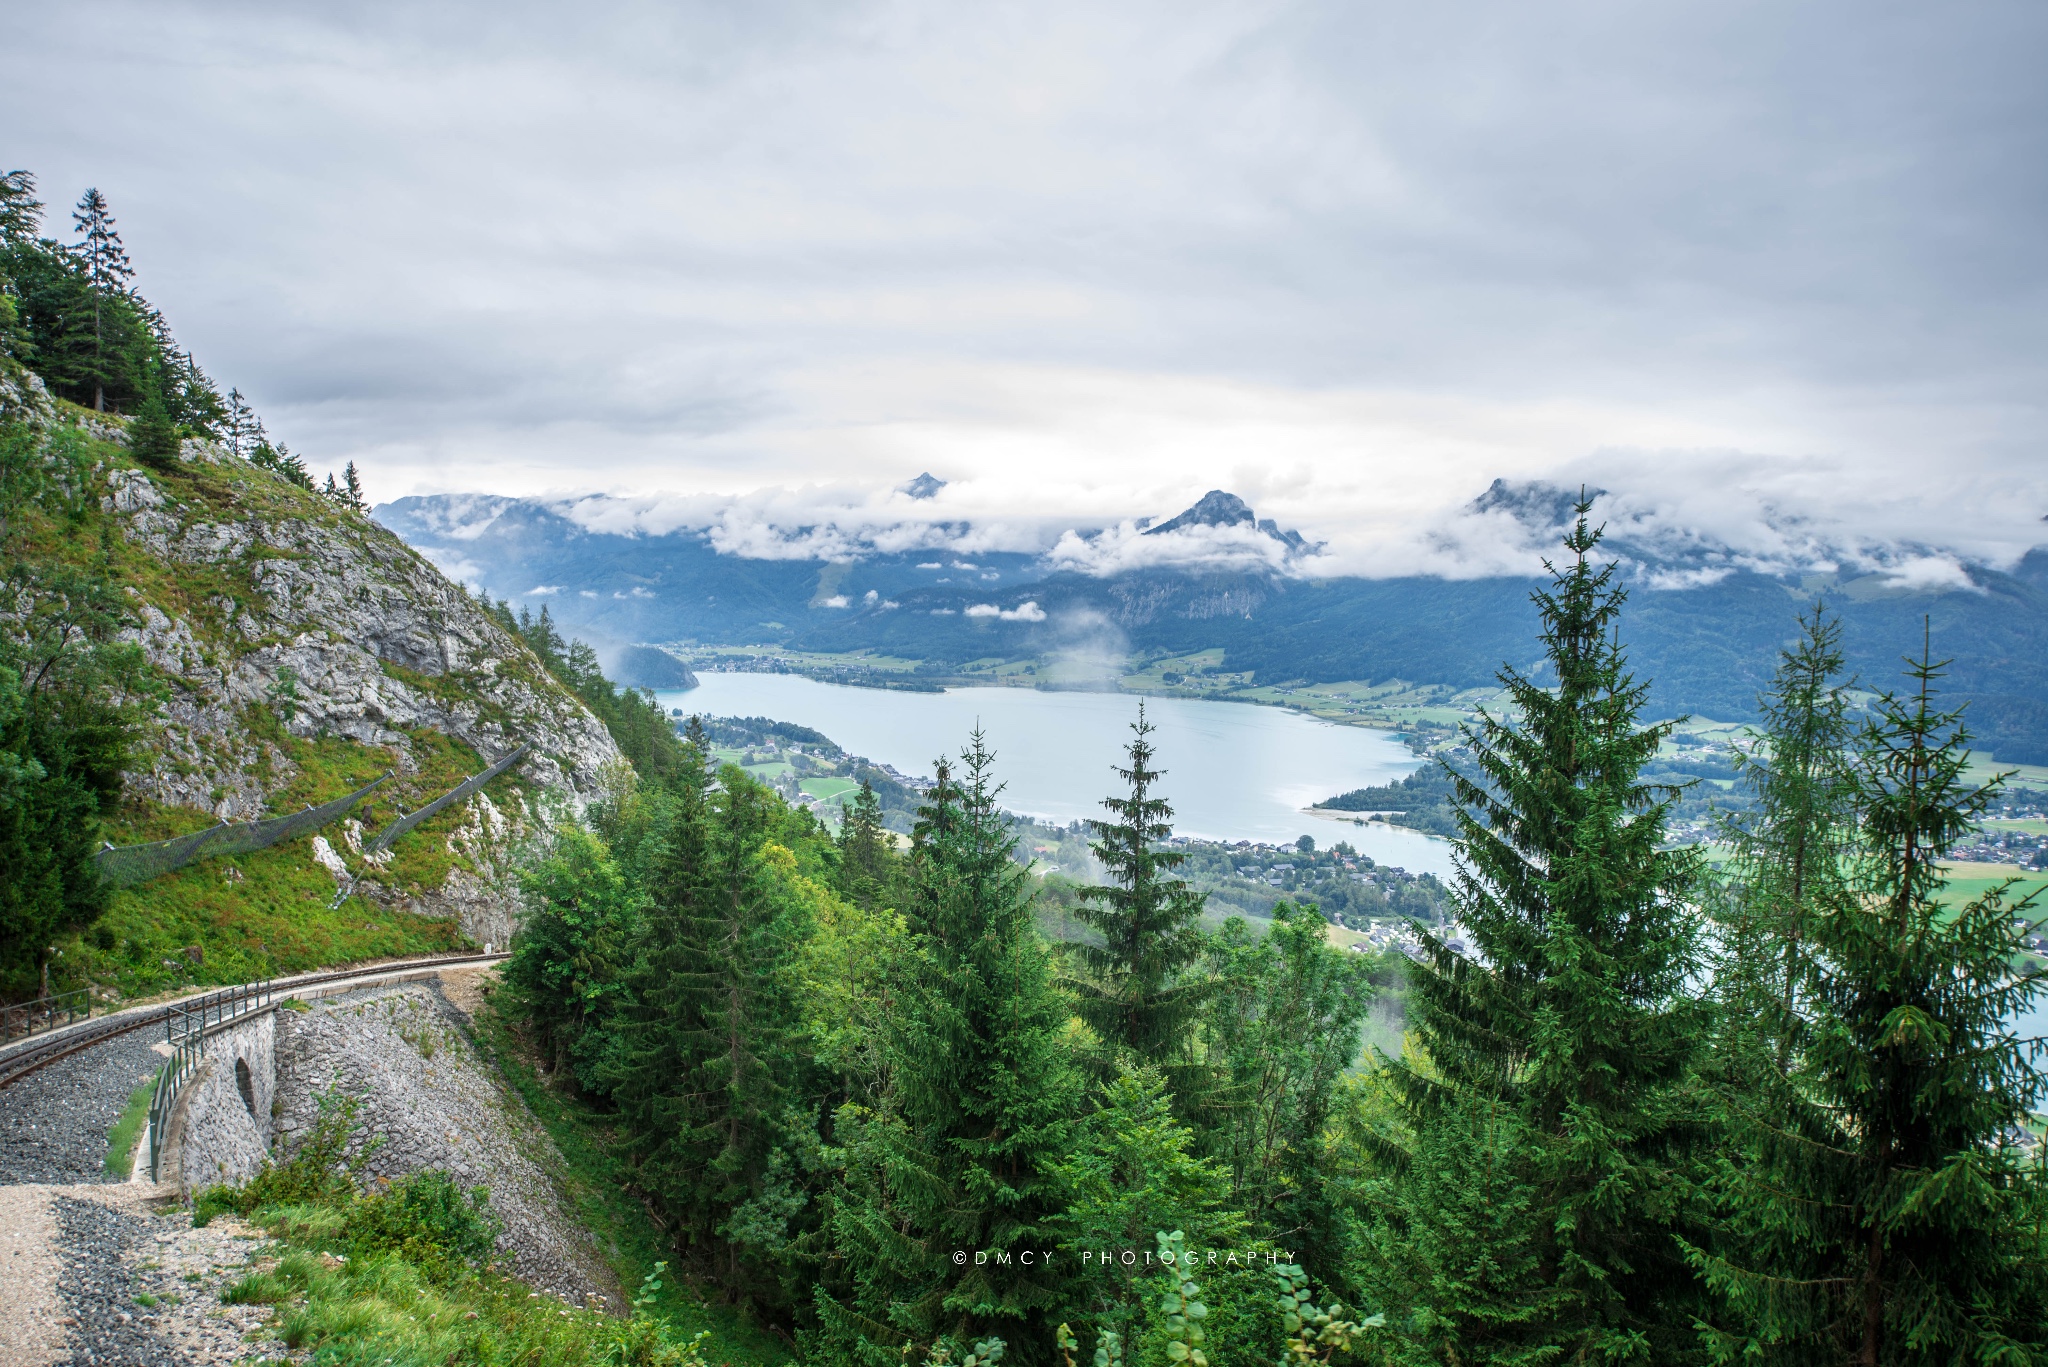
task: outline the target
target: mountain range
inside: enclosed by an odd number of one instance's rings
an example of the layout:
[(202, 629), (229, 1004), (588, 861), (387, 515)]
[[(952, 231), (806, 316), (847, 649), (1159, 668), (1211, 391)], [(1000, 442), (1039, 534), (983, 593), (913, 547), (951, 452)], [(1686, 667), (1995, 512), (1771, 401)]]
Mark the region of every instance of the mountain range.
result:
[[(981, 659), (1095, 654), (1111, 659), (1222, 648), (1226, 670), (1252, 672), (1259, 682), (1391, 679), (1466, 687), (1488, 683), (1503, 663), (1534, 668), (1539, 657), (1533, 575), (1355, 577), (1317, 573), (1319, 546), (1265, 518), (1234, 494), (1213, 489), (1177, 516), (1111, 528), (1066, 527), (1034, 549), (973, 549), (973, 528), (946, 523), (845, 537), (812, 523), (782, 530), (751, 552), (707, 524), (652, 531), (594, 513), (589, 500), (566, 503), (477, 495), (411, 497), (378, 507), (376, 518), (461, 580), (520, 605), (548, 604), (556, 620), (618, 659), (631, 644), (765, 644), (822, 652), (872, 650), (946, 666)], [(1925, 627), (1937, 657), (1952, 659), (1946, 682), (1984, 748), (2007, 762), (2048, 763), (2048, 548), (2003, 570), (1908, 546), (1884, 559), (1811, 556), (1802, 564), (1765, 564), (1702, 532), (1619, 519), (1603, 544), (1632, 590), (1622, 629), (1637, 674), (1653, 680), (1652, 713), (1746, 719), (1801, 611), (1821, 599), (1842, 618), (1851, 667), (1868, 688), (1895, 687), (1900, 657), (1919, 650)], [(1604, 492), (1497, 480), (1462, 511), (1534, 546), (1556, 546), (1578, 497), (1592, 498), (1596, 522), (1607, 505)], [(945, 485), (927, 473), (898, 492), (928, 501)]]

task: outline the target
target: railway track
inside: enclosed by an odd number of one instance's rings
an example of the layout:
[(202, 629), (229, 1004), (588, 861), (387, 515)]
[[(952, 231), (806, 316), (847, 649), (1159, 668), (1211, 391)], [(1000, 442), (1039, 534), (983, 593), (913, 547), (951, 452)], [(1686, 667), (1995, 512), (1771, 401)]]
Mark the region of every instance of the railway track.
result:
[[(42, 1041), (0, 1057), (0, 1089), (39, 1069), (118, 1036), (153, 1026), (164, 1026), (174, 1013), (202, 1012), (211, 999), (239, 989), (223, 989), (220, 994), (208, 993), (151, 1008), (124, 1013), (66, 1029)], [(414, 970), (502, 962), (507, 956), (503, 954), (468, 954), (399, 961), (370, 967), (331, 970), (275, 980), (271, 985), (274, 994), (281, 997), (301, 988), (359, 978), (370, 978)]]

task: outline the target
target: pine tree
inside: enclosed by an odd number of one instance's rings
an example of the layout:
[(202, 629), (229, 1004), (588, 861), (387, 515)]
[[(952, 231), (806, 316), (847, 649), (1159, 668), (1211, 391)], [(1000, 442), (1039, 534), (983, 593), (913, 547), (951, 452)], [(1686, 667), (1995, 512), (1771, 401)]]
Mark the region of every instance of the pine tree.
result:
[[(1465, 733), (1476, 774), (1452, 774), (1461, 808), (1456, 905), (1476, 954), (1466, 958), (1424, 933), (1425, 956), (1411, 969), (1410, 1027), (1420, 1055), (1386, 1064), (1409, 1130), (1381, 1137), (1398, 1174), (1378, 1189), (1374, 1295), (1391, 1307), (1405, 1304), (1420, 1344), (1462, 1362), (1679, 1361), (1691, 1351), (1694, 1283), (1678, 1256), (1676, 1146), (1692, 1115), (1684, 1085), (1703, 1033), (1703, 1013), (1686, 991), (1698, 963), (1696, 924), (1686, 902), (1697, 877), (1691, 851), (1662, 849), (1672, 793), (1638, 777), (1673, 724), (1637, 725), (1648, 687), (1631, 677), (1614, 632), (1626, 592), (1588, 558), (1599, 542), (1582, 500), (1565, 546), (1574, 558), (1536, 595), (1554, 691), (1509, 668), (1498, 675), (1521, 719), (1512, 724), (1484, 713)], [(1483, 1192), (1484, 1204), (1443, 1201), (1459, 1190)]]
[(345, 465), (342, 499), (353, 511), (362, 512), (367, 511), (367, 504), (357, 470), (352, 460)]
[(872, 909), (887, 899), (894, 890), (897, 860), (883, 822), (881, 806), (871, 782), (864, 778), (851, 804), (842, 804), (842, 819), (837, 844), (840, 857), (838, 887), (842, 895), (864, 909)]
[(0, 248), (33, 247), (40, 232), (43, 204), (36, 196), (36, 183), (34, 175), (26, 170), (17, 169), (0, 176)]
[(21, 290), (14, 278), (17, 268), (13, 260), (17, 254), (34, 254), (43, 206), (35, 195), (35, 177), (24, 169), (0, 174), (0, 356), (23, 362), (31, 360), (35, 349), (24, 319)]
[(226, 438), (230, 450), (237, 458), (247, 458), (263, 439), (263, 426), (244, 396), (236, 388), (230, 390), (227, 400)]
[(959, 784), (943, 764), (918, 822), (905, 912), (916, 951), (905, 968), (885, 1046), (895, 1091), (880, 1114), (841, 1113), (837, 1123), (850, 1171), (837, 1203), (831, 1232), (847, 1281), (817, 1294), (829, 1361), (899, 1362), (898, 1345), (999, 1335), (1012, 1343), (1019, 1363), (1043, 1361), (1064, 1291), (1057, 1262), (1048, 1267), (1041, 1251), (1054, 1248), (1062, 1193), (1051, 1166), (1068, 1151), (1081, 1089), (1061, 1038), (1069, 1014), (1053, 981), (1050, 954), (1032, 926), (1028, 872), (1013, 861), (1014, 841), (997, 801), (991, 754), (977, 729), (966, 752)]
[(706, 1250), (727, 1285), (742, 1284), (742, 1252), (724, 1231), (733, 1211), (761, 1193), (784, 1135), (785, 1108), (802, 1083), (804, 1067), (794, 958), (806, 933), (802, 908), (772, 894), (774, 880), (763, 866), (763, 849), (785, 812), (774, 794), (731, 765), (722, 771), (713, 790), (699, 760), (679, 777), (647, 875), (651, 904), (643, 915), (647, 935), (629, 986), (634, 1005), (622, 1023), (613, 1060), (601, 1073), (629, 1130), (638, 1184), (655, 1195), (675, 1224), (679, 1243)]
[(1082, 888), (1076, 917), (1102, 934), (1102, 945), (1084, 944), (1079, 951), (1092, 976), (1075, 984), (1081, 1013), (1107, 1048), (1100, 1065), (1107, 1075), (1114, 1075), (1120, 1054), (1161, 1067), (1187, 1064), (1191, 1026), (1204, 986), (1186, 975), (1201, 954), (1203, 942), (1198, 924), (1206, 899), (1183, 881), (1165, 876), (1185, 860), (1184, 853), (1158, 848), (1171, 834), (1171, 805), (1153, 791), (1161, 772), (1152, 768), (1151, 727), (1141, 704), (1127, 751), (1128, 765), (1115, 770), (1129, 786), (1129, 796), (1103, 800), (1113, 819), (1088, 822), (1096, 839), (1091, 848), (1109, 872), (1111, 886)]
[(90, 291), (94, 350), (91, 373), (95, 410), (105, 411), (105, 385), (113, 370), (106, 318), (110, 300), (125, 295), (134, 271), (122, 243), (105, 197), (95, 188), (88, 188), (74, 211), (73, 222), (81, 238), (70, 250), (83, 269)]
[(1725, 1360), (1878, 1364), (2039, 1361), (2048, 1348), (2048, 1267), (2041, 1230), (2048, 1204), (2039, 1163), (2024, 1163), (2013, 1139), (2045, 1089), (2011, 1023), (2043, 990), (2039, 974), (2015, 969), (2023, 937), (2038, 925), (2012, 879), (1958, 909), (1945, 904), (1943, 858), (1983, 815), (2003, 778), (1975, 788), (1964, 782), (1969, 739), (1959, 711), (1936, 710), (1936, 685), (1945, 667), (1926, 647), (1907, 667), (1911, 693), (1883, 695), (1859, 737), (1851, 783), (1857, 837), (1845, 878), (1822, 882), (1825, 904), (1801, 923), (1791, 1006), (1769, 1018), (1783, 1036), (1789, 1076), (1740, 1109), (1729, 1254), (1699, 1260), (1728, 1309), (1715, 1345)]
[(167, 472), (177, 469), (182, 442), (178, 431), (172, 422), (160, 391), (154, 383), (147, 388), (143, 403), (128, 432), (130, 450), (139, 461), (159, 471)]
[(1839, 903), (1853, 829), (1853, 785), (1846, 751), (1852, 732), (1838, 623), (1818, 603), (1810, 617), (1801, 615), (1799, 645), (1783, 653), (1772, 686), (1758, 700), (1764, 731), (1752, 734), (1752, 754), (1738, 753), (1738, 770), (1754, 798), (1752, 809), (1724, 821), (1723, 840), (1733, 851), (1730, 904), (1724, 909), (1721, 965), (1715, 977), (1728, 1024), (1770, 1041), (1776, 1069), (1781, 1075), (1809, 925)]

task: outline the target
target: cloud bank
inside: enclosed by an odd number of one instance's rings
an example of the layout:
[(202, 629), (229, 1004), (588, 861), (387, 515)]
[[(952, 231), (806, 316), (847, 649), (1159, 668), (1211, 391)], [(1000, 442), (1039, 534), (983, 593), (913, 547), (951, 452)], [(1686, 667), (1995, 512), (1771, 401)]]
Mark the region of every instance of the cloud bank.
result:
[[(82, 0), (10, 13), (0, 119), (58, 211), (90, 183), (110, 194), (148, 294), (222, 383), (238, 386), (317, 471), (356, 460), (376, 497), (483, 490), (577, 502), (591, 526), (701, 528), (731, 554), (839, 558), (895, 549), (1055, 548), (1069, 528), (1095, 529), (1060, 553), (1091, 571), (1182, 552), (1258, 562), (1259, 543), (1148, 548), (1123, 525), (1221, 486), (1328, 547), (1317, 572), (1474, 574), (1526, 565), (1535, 548), (1463, 504), (1496, 477), (1607, 487), (1643, 534), (1699, 535), (1760, 566), (1928, 547), (1996, 563), (2036, 542), (2048, 503), (2048, 256), (2048, 9), (2030, 0), (1965, 0), (1939, 7), (1450, 3), (1331, 0), (962, 6), (920, 0), (731, 6), (494, 4), (253, 6), (234, 0)], [(899, 509), (892, 488), (923, 469), (948, 482), (925, 515)]]

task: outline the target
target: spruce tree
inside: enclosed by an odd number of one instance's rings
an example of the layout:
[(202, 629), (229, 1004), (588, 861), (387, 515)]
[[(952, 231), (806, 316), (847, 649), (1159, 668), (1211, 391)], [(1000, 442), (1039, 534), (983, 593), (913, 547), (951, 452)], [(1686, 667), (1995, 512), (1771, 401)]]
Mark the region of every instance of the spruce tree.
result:
[(95, 410), (105, 411), (105, 386), (113, 371), (113, 349), (109, 339), (108, 314), (113, 299), (125, 295), (134, 271), (122, 243), (106, 199), (96, 188), (87, 188), (73, 213), (73, 222), (81, 237), (70, 251), (82, 268), (90, 293), (93, 354), (90, 376), (93, 386)]
[(730, 765), (711, 786), (698, 746), (690, 745), (692, 761), (674, 784), (665, 827), (647, 864), (650, 904), (642, 914), (645, 940), (629, 985), (633, 1004), (621, 1024), (613, 1060), (601, 1073), (628, 1127), (639, 1183), (658, 1198), (675, 1224), (679, 1244), (703, 1249), (728, 1286), (742, 1282), (742, 1250), (727, 1236), (726, 1222), (737, 1207), (760, 1194), (777, 1147), (784, 1143), (785, 1107), (803, 1083), (804, 1066), (795, 960), (806, 930), (802, 908), (774, 895), (762, 850), (786, 813), (773, 793)]
[(1703, 1032), (1703, 1010), (1686, 995), (1698, 961), (1696, 919), (1686, 903), (1697, 878), (1693, 853), (1663, 848), (1673, 791), (1642, 782), (1640, 772), (1674, 724), (1638, 725), (1648, 686), (1630, 675), (1615, 630), (1626, 592), (1590, 557), (1600, 540), (1582, 500), (1565, 546), (1573, 558), (1535, 595), (1553, 688), (1509, 668), (1499, 673), (1518, 721), (1486, 715), (1464, 730), (1474, 774), (1451, 773), (1460, 806), (1457, 914), (1476, 953), (1466, 957), (1423, 931), (1424, 954), (1411, 970), (1410, 1027), (1418, 1055), (1386, 1063), (1407, 1127), (1379, 1139), (1397, 1174), (1377, 1187), (1371, 1294), (1409, 1324), (1421, 1351), (1465, 1363), (1680, 1361), (1691, 1351), (1694, 1285), (1677, 1247), (1679, 1143), (1692, 1116), (1684, 1085)]
[(1162, 1067), (1187, 1064), (1191, 1025), (1204, 985), (1186, 976), (1204, 946), (1198, 924), (1206, 898), (1183, 881), (1165, 876), (1185, 860), (1184, 853), (1158, 848), (1171, 834), (1171, 805), (1153, 790), (1162, 773), (1152, 767), (1151, 727), (1141, 702), (1127, 750), (1128, 763), (1115, 769), (1128, 786), (1128, 796), (1103, 800), (1113, 819), (1088, 822), (1096, 838), (1091, 847), (1109, 872), (1111, 886), (1081, 888), (1076, 917), (1102, 934), (1102, 945), (1082, 944), (1079, 952), (1091, 975), (1074, 984), (1081, 1013), (1107, 1048), (1099, 1064), (1105, 1076), (1114, 1076), (1120, 1055)]
[(36, 196), (35, 176), (27, 170), (18, 169), (0, 175), (0, 248), (34, 247), (41, 225), (41, 218), (44, 206)]
[(356, 468), (352, 460), (345, 466), (343, 488), (343, 500), (353, 511), (362, 512), (368, 510), (363, 488)]
[(263, 436), (262, 424), (243, 395), (234, 387), (227, 397), (227, 410), (226, 436), (230, 451), (238, 458), (246, 458)]
[(154, 383), (148, 386), (142, 405), (128, 432), (130, 450), (139, 461), (161, 472), (168, 472), (177, 469), (182, 439), (170, 418), (160, 391)]
[(904, 968), (886, 1041), (894, 1094), (881, 1113), (841, 1112), (838, 1125), (850, 1172), (836, 1203), (832, 1232), (841, 1279), (818, 1293), (827, 1360), (894, 1364), (903, 1346), (924, 1348), (945, 1334), (964, 1341), (994, 1334), (1007, 1340), (1018, 1363), (1044, 1362), (1062, 1301), (1061, 1267), (1044, 1261), (1043, 1251), (1055, 1248), (1062, 1192), (1052, 1166), (1068, 1152), (1082, 1091), (1061, 1037), (1069, 1014), (1053, 980), (1050, 954), (1032, 926), (1028, 872), (1013, 861), (1014, 839), (998, 806), (991, 754), (977, 729), (964, 755), (958, 784), (945, 764), (920, 816), (905, 909), (915, 951)]
[(1847, 751), (1853, 731), (1840, 642), (1841, 626), (1817, 603), (1811, 616), (1800, 616), (1800, 642), (1782, 655), (1772, 686), (1758, 698), (1764, 728), (1751, 734), (1752, 752), (1738, 752), (1737, 766), (1754, 805), (1723, 822), (1722, 840), (1732, 851), (1728, 899), (1722, 913), (1722, 951), (1716, 979), (1728, 1027), (1768, 1041), (1776, 1070), (1782, 1074), (1809, 925), (1838, 904), (1853, 830), (1853, 785)]
[(851, 804), (842, 803), (842, 818), (837, 845), (839, 857), (837, 886), (842, 895), (864, 909), (872, 909), (888, 899), (894, 888), (897, 860), (883, 822), (881, 805), (870, 781), (864, 778)]
[(1725, 1360), (1879, 1364), (2040, 1361), (2048, 1349), (2048, 1263), (2041, 1230), (2048, 1208), (2039, 1162), (2024, 1162), (2014, 1139), (2045, 1089), (2012, 1022), (2042, 991), (2038, 972), (2019, 969), (2021, 941), (2035, 926), (2030, 898), (2013, 898), (2014, 879), (1959, 907), (1947, 904), (1942, 860), (1981, 817), (2003, 781), (1967, 784), (1968, 735), (1959, 710), (1938, 711), (1936, 686), (1945, 666), (1926, 647), (1908, 665), (1911, 693), (1882, 695), (1859, 737), (1850, 783), (1857, 838), (1843, 879), (1823, 886), (1826, 905), (1803, 921), (1791, 1005), (1769, 1017), (1783, 1037), (1788, 1076), (1739, 1107), (1728, 1253), (1699, 1260), (1725, 1304), (1713, 1343)]

